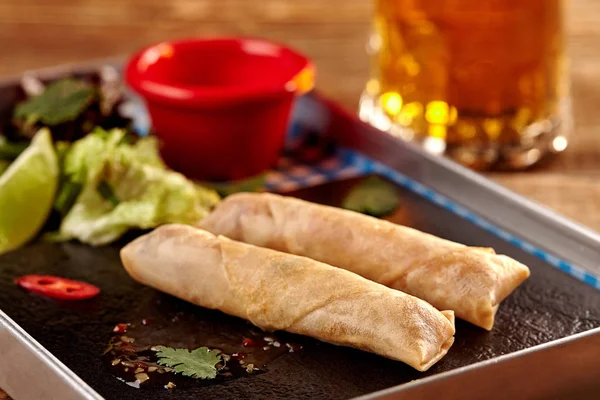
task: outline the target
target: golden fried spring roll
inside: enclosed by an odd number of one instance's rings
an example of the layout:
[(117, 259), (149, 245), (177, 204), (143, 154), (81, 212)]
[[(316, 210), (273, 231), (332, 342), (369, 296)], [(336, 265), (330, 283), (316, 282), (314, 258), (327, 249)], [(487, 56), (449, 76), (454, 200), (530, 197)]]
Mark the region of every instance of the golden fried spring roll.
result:
[(354, 212), (273, 194), (239, 193), (228, 197), (206, 218), (198, 225), (205, 230), (247, 243), (307, 257), (351, 271), (376, 282), (421, 298), (441, 310), (449, 309), (455, 311), (456, 316), (488, 330), (492, 329), (498, 304), (529, 276), (529, 269), (524, 265), (506, 256), (496, 254), (492, 249), (469, 247), (409, 228)]
[(122, 261), (128, 273), (139, 282), (200, 306), (213, 309), (242, 318), (267, 331), (282, 330), (308, 336), (334, 344), (354, 347), (407, 363), (418, 370), (425, 371), (445, 355), (454, 340), (454, 316), (452, 311), (441, 312), (422, 300), (368, 280), (350, 272), (309, 259), (237, 242), (199, 229), (182, 225), (165, 225), (125, 246), (121, 252)]

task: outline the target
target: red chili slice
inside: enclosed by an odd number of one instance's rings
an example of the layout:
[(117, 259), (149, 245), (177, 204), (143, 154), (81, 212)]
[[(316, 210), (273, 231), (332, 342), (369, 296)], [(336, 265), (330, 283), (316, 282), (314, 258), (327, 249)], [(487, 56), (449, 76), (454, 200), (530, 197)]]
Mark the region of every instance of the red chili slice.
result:
[(16, 279), (15, 283), (28, 290), (37, 293), (53, 298), (63, 300), (82, 300), (89, 299), (99, 294), (100, 289), (93, 285), (86, 283), (55, 276), (41, 275), (26, 275)]

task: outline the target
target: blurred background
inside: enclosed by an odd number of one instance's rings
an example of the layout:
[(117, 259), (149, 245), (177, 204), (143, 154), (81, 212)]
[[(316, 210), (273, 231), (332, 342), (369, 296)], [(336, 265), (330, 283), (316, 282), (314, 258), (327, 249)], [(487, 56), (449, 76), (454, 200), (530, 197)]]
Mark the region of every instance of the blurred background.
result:
[[(317, 88), (346, 106), (355, 109), (368, 76), (368, 59), (364, 50), (370, 29), (370, 18), (373, 5), (371, 0), (169, 0), (1, 0), (0, 5), (0, 76), (16, 74), (28, 69), (126, 54), (146, 44), (174, 37), (218, 34), (260, 36), (286, 43), (304, 52), (315, 60), (318, 73)], [(567, 151), (554, 159), (526, 172), (512, 173), (487, 173), (491, 178), (528, 197), (595, 229), (600, 229), (600, 136), (600, 0), (566, 0), (566, 25), (568, 52), (572, 61), (571, 74), (576, 128)]]

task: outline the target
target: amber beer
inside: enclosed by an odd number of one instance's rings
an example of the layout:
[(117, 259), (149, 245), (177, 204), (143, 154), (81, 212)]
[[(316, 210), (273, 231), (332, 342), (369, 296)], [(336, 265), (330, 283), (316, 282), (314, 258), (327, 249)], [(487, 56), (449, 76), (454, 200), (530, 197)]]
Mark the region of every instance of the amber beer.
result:
[(360, 117), (375, 126), (409, 140), (419, 141), (428, 151), (448, 155), (469, 166), (482, 169), (496, 166), (518, 169), (531, 165), (548, 153), (563, 151), (567, 145), (566, 135), (570, 129), (569, 93), (564, 52), (562, 0), (376, 0), (373, 30), (368, 47), (372, 57), (371, 76), (361, 99)]

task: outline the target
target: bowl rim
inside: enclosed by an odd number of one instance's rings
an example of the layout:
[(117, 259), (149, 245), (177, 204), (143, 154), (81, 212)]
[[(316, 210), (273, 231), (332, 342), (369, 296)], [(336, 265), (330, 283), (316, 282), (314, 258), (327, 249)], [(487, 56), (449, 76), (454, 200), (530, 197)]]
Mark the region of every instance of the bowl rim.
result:
[[(221, 107), (239, 103), (246, 103), (304, 94), (314, 88), (315, 74), (314, 64), (311, 59), (293, 48), (271, 40), (259, 37), (221, 36), (211, 36), (209, 37), (188, 37), (158, 42), (144, 47), (135, 52), (128, 60), (125, 65), (125, 81), (134, 90), (148, 101), (185, 107)], [(276, 47), (280, 52), (299, 59), (299, 70), (282, 84), (274, 84), (243, 86), (234, 85), (217, 87), (189, 85), (168, 83), (155, 79), (150, 79), (145, 76), (143, 69), (140, 65), (143, 61), (143, 57), (149, 57), (148, 65), (157, 61), (152, 59), (171, 55), (175, 48), (187, 45), (202, 47), (210, 44), (215, 45), (221, 43), (228, 45), (234, 44), (241, 47), (250, 43), (258, 43)]]

